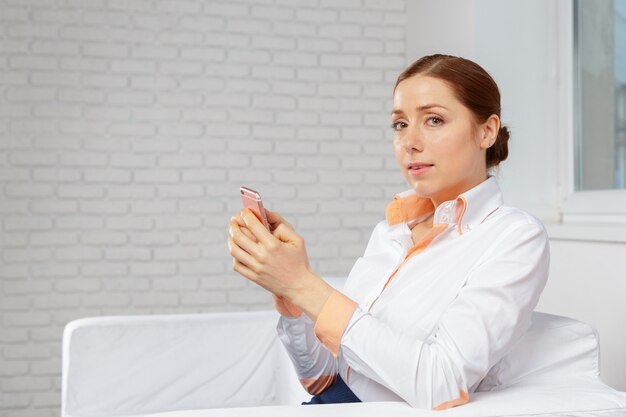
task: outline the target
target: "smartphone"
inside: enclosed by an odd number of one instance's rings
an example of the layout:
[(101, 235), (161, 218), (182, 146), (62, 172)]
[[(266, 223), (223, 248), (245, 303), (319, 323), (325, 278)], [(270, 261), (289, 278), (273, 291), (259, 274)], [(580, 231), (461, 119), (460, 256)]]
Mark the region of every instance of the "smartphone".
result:
[(270, 225), (265, 212), (260, 194), (253, 190), (246, 187), (240, 186), (240, 192), (244, 208), (249, 208), (256, 216), (265, 226), (270, 231)]

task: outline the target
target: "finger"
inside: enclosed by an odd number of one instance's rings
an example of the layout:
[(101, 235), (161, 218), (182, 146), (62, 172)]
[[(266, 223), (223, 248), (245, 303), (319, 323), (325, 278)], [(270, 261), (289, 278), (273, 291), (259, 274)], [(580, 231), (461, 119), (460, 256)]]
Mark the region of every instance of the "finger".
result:
[[(241, 227), (239, 227), (237, 223), (233, 221), (229, 226), (229, 232), (230, 236), (234, 243), (236, 243), (238, 247), (242, 249), (253, 257), (258, 259), (260, 253), (260, 249), (255, 236), (253, 236), (250, 238), (243, 232)], [(247, 233), (250, 233), (249, 229)]]
[(241, 211), (236, 213), (232, 216), (231, 215), (230, 221), (234, 221), (238, 223), (241, 227), (245, 226), (245, 222), (244, 224), (242, 217), (242, 213)]
[(240, 227), (241, 232), (245, 235), (250, 239), (256, 243), (258, 241), (254, 235), (252, 234), (248, 228), (244, 226), (245, 227)]
[(258, 219), (254, 213), (249, 209), (243, 209), (242, 217), (247, 227), (258, 240), (262, 245), (267, 246), (274, 244), (275, 239), (271, 233), (267, 229)]
[(291, 228), (291, 224), (290, 224), (281, 216), (276, 212), (272, 212), (272, 211), (265, 209), (267, 218), (273, 232), (280, 224), (286, 224), (290, 226)]
[(285, 224), (280, 224), (273, 233), (274, 237), (283, 242), (297, 242), (300, 238), (293, 228)]
[(235, 259), (233, 263), (233, 270), (237, 272), (246, 278), (254, 282), (256, 282), (258, 278), (257, 274), (249, 268), (244, 264), (240, 262)]
[(257, 263), (253, 256), (244, 250), (234, 241), (232, 237), (228, 237), (228, 245), (230, 252), (231, 256), (238, 262), (244, 265), (248, 268), (252, 270)]

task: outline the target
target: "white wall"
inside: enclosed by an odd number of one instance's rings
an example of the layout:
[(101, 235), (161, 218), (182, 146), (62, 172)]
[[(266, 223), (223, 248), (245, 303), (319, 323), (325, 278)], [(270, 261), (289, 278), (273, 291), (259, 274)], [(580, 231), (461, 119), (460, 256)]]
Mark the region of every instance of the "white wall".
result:
[(0, 8), (0, 416), (58, 416), (59, 409), (61, 332), (71, 319), (95, 315), (197, 312), (267, 308), (271, 297), (232, 272), (225, 239), (230, 214), (241, 208), (238, 187), (245, 184), (261, 192), (269, 208), (280, 211), (305, 236), (314, 269), (325, 275), (345, 274), (364, 248), (373, 225), (382, 218), (388, 198), (404, 187), (391, 153), (388, 111), (393, 82), (404, 66), (406, 8), (404, 0), (244, 0), (238, 1), (170, 0), (4, 0)]
[[(571, 140), (571, 131), (563, 125), (562, 112), (570, 106), (559, 87), (568, 80), (561, 77), (563, 66), (568, 70), (563, 58), (568, 56), (559, 48), (570, 39), (560, 39), (559, 0), (475, 0), (467, 1), (447, 0), (436, 2), (424, 0), (409, 3), (410, 21), (415, 23), (407, 26), (407, 58), (437, 52), (461, 55), (476, 60), (493, 76), (501, 89), (503, 114), (502, 119), (512, 130), (509, 159), (500, 166), (499, 178), (507, 204), (526, 209), (540, 218), (548, 225), (551, 236), (551, 269), (548, 283), (537, 310), (573, 317), (588, 323), (598, 329), (601, 342), (601, 376), (609, 385), (626, 391), (626, 360), (623, 353), (626, 348), (626, 328), (623, 324), (626, 316), (623, 299), (626, 282), (626, 267), (623, 255), (626, 251), (626, 229), (622, 226), (611, 227), (608, 240), (600, 230), (581, 227), (553, 226), (560, 218), (561, 199), (570, 188), (562, 182), (569, 167), (568, 150), (561, 144)], [(591, 231), (595, 242), (588, 241)]]

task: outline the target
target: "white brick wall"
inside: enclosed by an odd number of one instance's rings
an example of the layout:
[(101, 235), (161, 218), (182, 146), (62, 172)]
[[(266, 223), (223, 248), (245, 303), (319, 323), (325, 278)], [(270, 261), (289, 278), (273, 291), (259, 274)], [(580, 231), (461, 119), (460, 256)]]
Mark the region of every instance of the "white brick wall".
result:
[(246, 185), (261, 191), (268, 207), (282, 213), (305, 236), (314, 269), (324, 275), (345, 275), (363, 250), (373, 225), (382, 218), (386, 201), (404, 186), (392, 157), (388, 121), (391, 88), (398, 73), (405, 65), (405, 0), (248, 0), (234, 1), (176, 0), (0, 0), (0, 416), (59, 416), (62, 329), (69, 320), (91, 315), (200, 312), (268, 308), (269, 296), (232, 272), (225, 242), (229, 215), (241, 207), (238, 186)]

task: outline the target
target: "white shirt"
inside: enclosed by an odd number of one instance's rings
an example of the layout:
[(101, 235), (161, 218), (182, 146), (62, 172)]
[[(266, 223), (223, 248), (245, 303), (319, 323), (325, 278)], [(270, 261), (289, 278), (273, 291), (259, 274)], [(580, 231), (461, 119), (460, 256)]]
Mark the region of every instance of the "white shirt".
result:
[(417, 244), (413, 244), (409, 225), (412, 219), (429, 214), (428, 202), (409, 191), (399, 194), (387, 210), (387, 220), (376, 225), (363, 256), (358, 259), (351, 271), (342, 294), (335, 291), (330, 297), (315, 323), (297, 311), (280, 318), (278, 333), (290, 356), (303, 385), (313, 394), (320, 392), (339, 374), (361, 401), (406, 401), (413, 407), (443, 409), (465, 403), (491, 368), (507, 353), (529, 327), (531, 314), (546, 283), (549, 264), (548, 238), (544, 228), (537, 219), (519, 209), (503, 206), (501, 193), (495, 178), (491, 177), (454, 200), (442, 203), (434, 213), (433, 230)]

